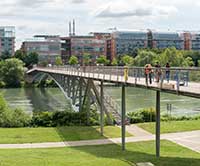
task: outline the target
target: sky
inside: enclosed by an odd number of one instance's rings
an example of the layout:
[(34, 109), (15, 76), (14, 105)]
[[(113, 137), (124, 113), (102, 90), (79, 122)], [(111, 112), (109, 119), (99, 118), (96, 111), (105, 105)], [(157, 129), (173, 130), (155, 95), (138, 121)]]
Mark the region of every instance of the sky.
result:
[(0, 26), (16, 26), (16, 48), (20, 47), (22, 41), (38, 34), (46, 34), (66, 36), (68, 35), (68, 25), (69, 21), (75, 19), (76, 21), (76, 33), (81, 35), (96, 31), (99, 32), (105, 32), (112, 28), (117, 28), (118, 30), (145, 29), (170, 30), (190, 30), (195, 31), (200, 30), (200, 0), (175, 0), (171, 1), (161, 0), (0, 0)]

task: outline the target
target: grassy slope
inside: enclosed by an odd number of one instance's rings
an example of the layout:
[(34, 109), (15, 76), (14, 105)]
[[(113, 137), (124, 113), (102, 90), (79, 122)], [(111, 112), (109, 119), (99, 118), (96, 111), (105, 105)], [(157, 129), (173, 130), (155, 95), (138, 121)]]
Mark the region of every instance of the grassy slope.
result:
[[(106, 126), (104, 129), (104, 136), (101, 136), (99, 131), (99, 127), (68, 127), (48, 128), (18, 128), (10, 129), (0, 128), (0, 144), (13, 143), (31, 143), (50, 142), (71, 141), (83, 140), (94, 139), (100, 139), (109, 137), (110, 138), (120, 137), (120, 128), (112, 126)], [(131, 135), (127, 133), (127, 136), (131, 136)]]
[[(200, 130), (200, 120), (193, 120), (191, 121), (177, 121), (161, 122), (161, 133), (167, 133), (180, 132), (187, 131)], [(155, 133), (155, 123), (140, 123), (142, 124), (138, 124), (138, 126), (152, 133)]]
[(199, 154), (170, 142), (166, 141), (161, 141), (161, 156), (160, 160), (155, 157), (155, 147), (154, 142), (150, 142), (130, 143), (127, 144), (127, 150), (124, 152), (121, 151), (121, 147), (118, 145), (111, 145), (91, 146), (68, 148), (39, 149), (29, 149), (7, 150), (0, 150), (0, 162), (2, 166), (28, 166), (64, 166), (68, 165), (75, 166), (121, 166), (126, 166), (130, 165), (135, 166), (135, 163), (140, 162), (151, 162), (157, 166), (196, 166), (200, 165), (200, 154)]

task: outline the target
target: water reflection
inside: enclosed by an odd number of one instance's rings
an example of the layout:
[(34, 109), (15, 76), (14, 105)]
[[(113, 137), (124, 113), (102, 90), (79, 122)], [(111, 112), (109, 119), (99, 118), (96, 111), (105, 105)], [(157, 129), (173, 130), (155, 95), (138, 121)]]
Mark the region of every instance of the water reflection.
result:
[[(28, 88), (26, 89), (2, 89), (0, 90), (4, 95), (10, 107), (15, 108), (21, 108), (27, 111), (53, 111), (57, 110), (60, 111), (71, 108), (70, 103), (64, 96), (60, 90), (61, 89), (55, 88), (42, 89), (36, 88)], [(171, 94), (163, 93), (161, 95), (161, 110), (166, 113), (167, 104), (172, 104), (172, 114), (178, 115), (199, 114), (200, 112), (200, 100), (198, 99), (175, 95)], [(155, 107), (155, 91), (148, 90), (131, 87), (126, 89), (126, 100), (127, 112), (136, 111), (145, 108)], [(121, 87), (106, 87), (106, 92), (110, 94), (115, 101), (120, 105), (121, 103)]]

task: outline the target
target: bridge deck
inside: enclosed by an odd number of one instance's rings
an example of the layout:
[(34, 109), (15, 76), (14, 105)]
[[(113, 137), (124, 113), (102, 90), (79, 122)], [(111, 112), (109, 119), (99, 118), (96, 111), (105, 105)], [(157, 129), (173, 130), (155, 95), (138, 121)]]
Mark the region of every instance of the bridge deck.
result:
[(121, 73), (110, 72), (100, 71), (99, 70), (95, 71), (83, 71), (82, 69), (78, 68), (46, 68), (37, 67), (32, 69), (27, 72), (28, 74), (34, 71), (42, 72), (47, 73), (59, 74), (71, 76), (76, 76), (86, 78), (90, 78), (96, 80), (104, 80), (105, 82), (122, 83), (126, 83), (127, 85), (139, 87), (149, 89), (155, 90), (159, 90), (165, 92), (191, 97), (200, 98), (200, 83), (198, 82), (188, 82), (188, 86), (179, 86), (179, 82), (177, 85), (177, 81), (173, 80), (170, 80), (168, 84), (164, 79), (161, 83), (157, 83), (153, 81), (152, 84), (146, 84), (146, 81), (144, 77), (140, 77), (128, 76), (128, 78), (126, 81), (124, 76), (121, 71)]

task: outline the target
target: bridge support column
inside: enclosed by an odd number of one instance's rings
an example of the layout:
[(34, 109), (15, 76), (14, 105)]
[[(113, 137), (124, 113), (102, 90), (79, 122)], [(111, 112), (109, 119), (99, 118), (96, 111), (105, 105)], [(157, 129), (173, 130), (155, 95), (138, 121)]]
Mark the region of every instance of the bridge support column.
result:
[(79, 112), (83, 111), (82, 110), (82, 95), (83, 85), (83, 81), (81, 77), (79, 81), (80, 81), (79, 84), (80, 82), (79, 87)]
[(121, 127), (122, 141), (122, 150), (125, 150), (125, 143), (126, 131), (125, 127), (126, 129), (125, 123), (126, 109), (126, 101), (125, 96), (126, 98), (125, 91), (125, 86), (123, 83), (122, 88), (122, 100), (121, 98), (122, 102), (122, 110), (121, 123)]
[(160, 157), (160, 91), (156, 91), (156, 157)]
[(101, 81), (101, 85), (100, 88), (101, 86), (100, 93), (101, 100), (100, 98), (101, 101), (99, 102), (101, 102), (100, 107), (100, 118), (101, 132), (102, 137), (104, 132), (103, 130), (104, 126), (104, 92), (103, 85), (103, 81)]

